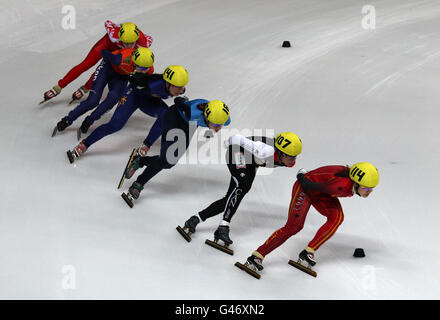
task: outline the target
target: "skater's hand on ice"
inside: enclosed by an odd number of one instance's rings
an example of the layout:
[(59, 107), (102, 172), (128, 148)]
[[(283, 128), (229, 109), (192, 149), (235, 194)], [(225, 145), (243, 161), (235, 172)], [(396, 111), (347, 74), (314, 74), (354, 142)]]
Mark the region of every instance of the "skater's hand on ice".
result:
[(145, 157), (150, 149), (150, 148), (145, 145), (146, 144), (141, 144), (143, 145), (138, 148), (138, 153), (141, 157)]

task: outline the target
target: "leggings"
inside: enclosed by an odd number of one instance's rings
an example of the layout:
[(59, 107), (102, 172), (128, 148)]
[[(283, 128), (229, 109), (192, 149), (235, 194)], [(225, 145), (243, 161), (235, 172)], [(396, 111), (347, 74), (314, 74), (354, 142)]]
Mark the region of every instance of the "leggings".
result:
[(213, 216), (223, 213), (223, 220), (230, 222), (233, 216), (237, 210), (242, 200), (251, 188), (256, 174), (257, 167), (251, 163), (242, 168), (238, 168), (234, 163), (228, 163), (228, 168), (231, 174), (230, 184), (226, 194), (224, 197), (214, 202), (198, 214), (203, 221)]
[[(172, 105), (165, 113), (163, 118), (160, 155), (152, 156), (142, 157), (140, 163), (141, 167), (148, 166), (141, 175), (139, 175), (136, 181), (142, 185), (144, 185), (152, 178), (164, 169), (169, 169), (173, 167), (183, 155), (187, 149), (190, 141), (195, 130), (190, 133), (189, 126), (179, 113), (176, 106)], [(167, 140), (167, 133), (174, 129), (178, 129), (174, 132), (180, 133), (180, 135), (174, 136), (174, 140)]]
[(289, 207), (288, 218), (285, 226), (274, 232), (256, 251), (263, 256), (265, 256), (281, 245), (289, 238), (299, 232), (303, 228), (306, 217), (311, 205), (321, 214), (327, 218), (327, 222), (322, 225), (308, 245), (312, 249), (316, 250), (329, 239), (331, 238), (343, 221), (344, 217), (341, 205), (338, 198), (325, 195), (310, 197), (302, 188), (297, 180), (293, 186), (291, 203)]
[(148, 144), (152, 145), (160, 136), (162, 129), (162, 118), (168, 106), (165, 102), (158, 98), (148, 97), (147, 98), (134, 93), (130, 85), (128, 85), (125, 92), (118, 105), (111, 119), (108, 123), (102, 125), (95, 129), (85, 140), (85, 145), (88, 147), (101, 139), (122, 129), (133, 113), (138, 109), (150, 116), (157, 118), (150, 130), (146, 140)]
[[(97, 108), (91, 115), (87, 117), (90, 124), (99, 119), (102, 115), (116, 104), (122, 95), (127, 84), (127, 77), (119, 74), (114, 70), (110, 63), (102, 61), (97, 68), (94, 77), (92, 88), (86, 100), (82, 102), (67, 115), (67, 120), (70, 124), (85, 113), (96, 107)], [(106, 98), (100, 103), (101, 98), (105, 87), (108, 83), (109, 92)]]
[[(58, 81), (58, 85), (62, 88), (66, 87), (69, 84), (79, 77), (83, 73), (88, 70), (95, 65), (98, 61), (102, 59), (101, 54), (101, 50), (106, 49), (112, 51), (119, 49), (116, 45), (111, 42), (107, 34), (106, 34), (94, 45), (86, 57), (82, 62), (71, 69), (63, 78)], [(92, 85), (93, 77), (93, 73), (86, 84), (86, 88), (90, 90)]]

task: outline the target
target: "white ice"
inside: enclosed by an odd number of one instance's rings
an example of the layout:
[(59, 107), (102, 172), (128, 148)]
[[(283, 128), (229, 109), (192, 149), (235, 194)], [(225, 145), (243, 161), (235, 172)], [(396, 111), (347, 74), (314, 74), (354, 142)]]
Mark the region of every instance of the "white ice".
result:
[[(440, 45), (440, 4), (438, 0), (373, 0), (369, 1), (347, 0), (272, 0), (110, 1), (62, 0), (1, 1), (0, 24), (1, 35), (0, 60), (1, 87), (0, 156), (0, 299), (420, 299), (438, 299), (440, 295), (439, 211), (437, 206), (440, 151), (439, 113)], [(52, 128), (72, 108), (66, 106), (73, 91), (83, 84), (93, 70), (87, 72), (63, 90), (59, 97), (39, 106), (44, 91), (50, 88), (72, 67), (83, 59), (91, 47), (104, 33), (104, 22), (107, 18), (117, 23), (133, 21), (146, 33), (152, 35), (158, 73), (171, 64), (182, 64), (189, 72), (188, 98), (223, 99), (230, 107), (232, 118), (231, 128), (293, 131), (301, 137), (304, 147), (295, 167), (275, 169), (272, 174), (259, 176), (231, 222), (234, 256), (227, 255), (204, 244), (205, 239), (211, 238), (222, 216), (217, 216), (200, 225), (190, 244), (176, 232), (175, 227), (225, 194), (230, 177), (225, 164), (181, 164), (156, 176), (146, 187), (132, 210), (126, 205), (116, 187), (130, 151), (142, 142), (154, 120), (137, 110), (123, 130), (93, 145), (75, 165), (69, 164), (65, 152), (76, 145), (76, 130), (83, 118), (55, 138), (50, 137)], [(325, 220), (312, 207), (302, 231), (266, 257), (261, 280), (256, 280), (234, 266), (235, 261), (242, 262), (277, 229), (286, 222), (291, 190), (298, 168), (310, 169), (329, 164), (351, 164), (367, 160), (377, 166), (381, 175), (380, 184), (367, 200), (359, 197), (341, 198), (346, 219), (335, 235), (316, 252), (318, 278), (313, 278), (287, 265), (307, 244)], [(68, 4), (76, 9), (76, 30), (62, 29), (63, 6)], [(363, 6), (368, 4), (376, 10), (376, 29), (365, 29)], [(356, 247), (363, 247), (367, 257), (358, 260), (351, 255)], [(291, 41), (292, 48), (281, 48), (283, 40)], [(110, 120), (111, 112), (92, 128)], [(157, 141), (150, 153), (155, 154), (160, 149)], [(194, 138), (193, 146), (204, 146)], [(125, 181), (124, 192), (132, 182)]]

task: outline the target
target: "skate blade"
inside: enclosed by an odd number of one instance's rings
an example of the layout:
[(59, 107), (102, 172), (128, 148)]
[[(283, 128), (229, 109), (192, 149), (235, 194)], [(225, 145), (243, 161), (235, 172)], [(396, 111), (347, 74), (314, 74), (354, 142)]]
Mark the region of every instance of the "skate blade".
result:
[(67, 157), (68, 157), (70, 163), (73, 164), (75, 160), (75, 158), (73, 154), (69, 149), (66, 153), (67, 153)]
[(125, 193), (122, 193), (121, 196), (130, 208), (133, 208), (134, 205), (131, 198)]
[(230, 255), (233, 255), (234, 251), (230, 249), (226, 247), (228, 246), (223, 246), (213, 241), (206, 239), (205, 244), (206, 244), (213, 247)]
[(179, 226), (177, 226), (176, 229), (184, 239), (188, 242), (192, 241), (191, 240), (190, 234), (186, 232), (185, 232), (183, 228)]
[(57, 134), (58, 130), (57, 126), (56, 125), (54, 129), (53, 129), (51, 137), (53, 137)]
[(77, 140), (80, 141), (81, 139), (81, 128), (78, 128), (77, 133)]
[(238, 262), (237, 261), (234, 265), (240, 269), (244, 271), (250, 275), (256, 278), (256, 279), (260, 279), (261, 277), (261, 275), (255, 271), (249, 268), (245, 265), (242, 264)]
[(118, 189), (120, 189), (122, 186), (125, 180), (125, 173), (129, 165), (131, 164), (136, 153), (136, 149), (135, 147), (132, 151), (128, 161), (126, 165), (122, 174), (122, 176), (118, 185)]
[(77, 100), (75, 99), (73, 99), (66, 105), (69, 106)]
[(306, 267), (295, 261), (291, 260), (290, 259), (288, 263), (294, 267), (314, 277), (317, 277), (317, 273), (309, 267)]

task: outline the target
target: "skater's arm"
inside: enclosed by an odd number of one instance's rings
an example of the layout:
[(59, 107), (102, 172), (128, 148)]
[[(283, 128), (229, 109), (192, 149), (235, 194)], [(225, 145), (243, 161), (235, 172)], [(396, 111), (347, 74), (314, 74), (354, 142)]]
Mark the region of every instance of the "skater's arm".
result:
[(176, 106), (187, 118), (187, 119), (191, 119), (191, 107), (185, 103), (188, 101), (188, 98), (184, 97), (176, 97), (174, 100), (174, 102)]
[(271, 146), (266, 144), (260, 141), (253, 141), (239, 134), (235, 134), (227, 139), (225, 144), (226, 146), (233, 145), (238, 145), (242, 147), (246, 150), (251, 153), (257, 158), (261, 160), (268, 158), (273, 156), (275, 149)]
[(343, 196), (345, 193), (345, 185), (340, 178), (335, 178), (325, 182), (314, 182), (309, 180), (303, 173), (299, 173), (297, 176), (298, 181), (305, 190), (320, 192), (334, 196)]
[(162, 117), (158, 117), (153, 125), (150, 130), (148, 135), (143, 142), (143, 143), (146, 147), (150, 148), (159, 137), (161, 135), (162, 127), (161, 123), (162, 121)]
[(109, 62), (114, 65), (117, 66), (118, 66), (121, 64), (122, 60), (122, 55), (121, 53), (115, 54), (111, 53), (109, 50), (103, 49), (105, 50), (101, 50), (101, 55), (105, 61)]
[(139, 72), (135, 72), (134, 74), (130, 75), (128, 79), (130, 83), (133, 87), (137, 89), (141, 89), (145, 88), (149, 89), (149, 80), (151, 76), (148, 74), (141, 73)]

